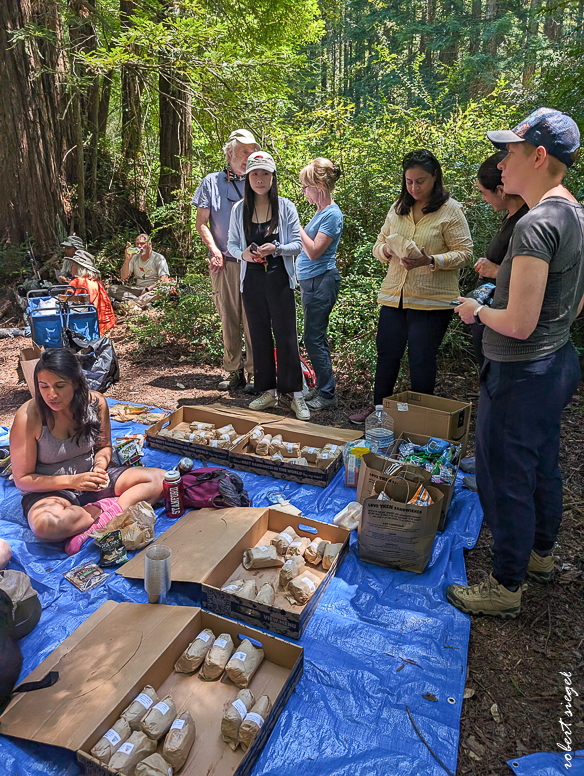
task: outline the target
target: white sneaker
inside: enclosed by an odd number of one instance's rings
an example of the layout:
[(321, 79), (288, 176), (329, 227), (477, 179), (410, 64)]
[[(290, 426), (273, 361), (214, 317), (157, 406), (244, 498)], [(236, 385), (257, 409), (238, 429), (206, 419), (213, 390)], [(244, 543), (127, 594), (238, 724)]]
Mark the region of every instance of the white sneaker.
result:
[(272, 395), (270, 392), (266, 391), (262, 395), (255, 399), (249, 404), (249, 408), (253, 410), (264, 410), (273, 407), (277, 406), (278, 402), (277, 397)]
[(310, 419), (310, 412), (305, 401), (304, 397), (294, 398), (291, 402), (291, 408), (295, 413), (297, 419), (306, 421)]

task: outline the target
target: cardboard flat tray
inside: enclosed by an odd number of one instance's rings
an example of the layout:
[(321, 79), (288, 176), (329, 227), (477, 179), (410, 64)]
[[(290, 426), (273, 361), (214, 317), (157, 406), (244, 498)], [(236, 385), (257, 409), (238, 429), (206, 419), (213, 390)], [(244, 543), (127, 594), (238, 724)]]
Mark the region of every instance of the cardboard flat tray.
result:
[[(337, 456), (325, 469), (314, 465), (302, 466), (274, 461), (269, 457), (251, 455), (247, 447), (249, 434), (254, 427), (261, 424), (273, 434), (280, 433), (285, 441), (299, 442), (301, 446), (321, 447), (327, 444), (335, 444), (339, 446), (359, 436), (355, 431), (322, 426), (266, 413), (255, 412), (241, 408), (234, 408), (232, 413), (213, 405), (213, 410), (207, 406), (197, 405), (182, 407), (146, 430), (146, 445), (207, 462), (218, 463), (225, 466), (262, 475), (324, 487), (330, 483), (343, 464), (341, 456)], [(178, 440), (158, 435), (163, 428), (180, 428), (187, 431), (188, 424), (194, 421), (213, 423), (217, 427), (231, 423), (235, 429), (244, 438), (233, 450), (210, 447), (185, 440)]]
[[(171, 577), (174, 582), (193, 583), (193, 598), (206, 609), (298, 640), (348, 550), (350, 532), (343, 528), (300, 516), (295, 516), (274, 508), (236, 508), (223, 510), (202, 510), (189, 512), (158, 538), (157, 543), (166, 545), (172, 549)], [(312, 597), (304, 606), (290, 603), (279, 589), (273, 606), (263, 605), (221, 589), (233, 580), (255, 578), (258, 588), (266, 582), (277, 583), (280, 568), (246, 571), (241, 565), (244, 550), (265, 544), (288, 526), (292, 526), (299, 535), (311, 538), (318, 537), (344, 545), (330, 568), (326, 573), (320, 564), (317, 568), (307, 563), (307, 569), (322, 579), (321, 583)], [(144, 579), (144, 550), (115, 572), (129, 578)]]
[[(59, 670), (60, 678), (52, 687), (16, 696), (0, 718), (0, 730), (6, 735), (76, 750), (84, 773), (109, 774), (111, 770), (92, 758), (89, 751), (146, 684), (153, 685), (161, 698), (170, 691), (179, 713), (188, 709), (195, 720), (197, 735), (188, 759), (180, 774), (187, 776), (212, 773), (218, 776), (248, 776), (303, 670), (303, 649), (296, 645), (194, 607), (165, 606), (107, 601), (27, 677), (26, 681), (41, 678), (50, 670)], [(238, 689), (225, 675), (219, 681), (203, 682), (197, 674), (187, 675), (173, 672), (174, 662), (203, 628), (211, 628), (216, 636), (225, 632), (231, 635), (236, 645), (246, 636), (261, 642), (266, 657), (249, 685), (255, 697), (266, 694), (272, 699), (273, 707), (260, 733), (246, 754), (239, 748), (234, 752), (220, 737), (220, 724), (225, 704), (235, 699)]]
[(178, 427), (182, 430), (188, 430), (189, 424), (194, 421), (214, 424), (218, 428), (231, 423), (238, 435), (246, 437), (257, 424), (254, 420), (237, 415), (233, 415), (197, 406), (183, 406), (146, 430), (146, 445), (155, 448), (201, 460), (205, 462), (211, 462), (229, 466), (229, 448), (216, 448), (185, 440), (180, 440), (158, 435), (163, 428), (173, 429)]

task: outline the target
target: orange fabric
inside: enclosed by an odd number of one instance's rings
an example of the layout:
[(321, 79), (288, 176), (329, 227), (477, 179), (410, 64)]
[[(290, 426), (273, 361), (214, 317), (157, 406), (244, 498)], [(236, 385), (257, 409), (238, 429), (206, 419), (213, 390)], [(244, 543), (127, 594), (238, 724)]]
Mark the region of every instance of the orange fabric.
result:
[(83, 287), (88, 290), (90, 301), (96, 308), (98, 316), (100, 335), (102, 335), (114, 326), (116, 322), (112, 305), (104, 286), (101, 281), (88, 278), (79, 278), (77, 277), (69, 281), (69, 285), (76, 287)]

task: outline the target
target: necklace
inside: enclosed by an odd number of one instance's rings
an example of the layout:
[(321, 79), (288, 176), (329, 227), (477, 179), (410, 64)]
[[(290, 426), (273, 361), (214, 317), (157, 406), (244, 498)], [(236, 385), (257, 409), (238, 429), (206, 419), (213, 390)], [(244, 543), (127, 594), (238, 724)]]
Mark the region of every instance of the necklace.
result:
[(256, 223), (262, 223), (269, 222), (271, 217), (271, 203), (268, 202), (268, 204), (266, 212), (266, 216), (264, 221), (260, 221), (260, 218), (257, 209), (256, 203), (254, 197), (254, 218)]

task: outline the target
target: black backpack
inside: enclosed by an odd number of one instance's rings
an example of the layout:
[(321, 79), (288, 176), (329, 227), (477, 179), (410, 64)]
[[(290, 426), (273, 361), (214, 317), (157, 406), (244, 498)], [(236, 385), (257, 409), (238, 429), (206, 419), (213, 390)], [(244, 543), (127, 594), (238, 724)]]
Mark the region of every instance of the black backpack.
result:
[(119, 381), (120, 377), (118, 358), (111, 340), (105, 336), (91, 342), (81, 335), (67, 328), (64, 334), (66, 347), (74, 353), (79, 361), (90, 390), (105, 393), (110, 386)]

